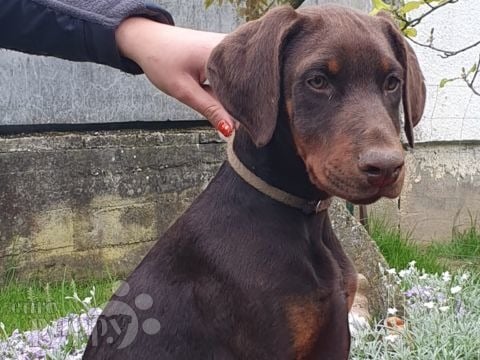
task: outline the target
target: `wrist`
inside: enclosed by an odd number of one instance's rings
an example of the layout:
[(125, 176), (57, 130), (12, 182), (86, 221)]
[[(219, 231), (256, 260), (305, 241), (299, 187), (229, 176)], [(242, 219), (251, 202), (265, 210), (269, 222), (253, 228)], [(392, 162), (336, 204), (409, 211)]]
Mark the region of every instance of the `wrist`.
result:
[(142, 57), (143, 48), (149, 44), (142, 38), (152, 32), (152, 26), (159, 25), (164, 25), (142, 17), (132, 17), (123, 21), (118, 27), (115, 32), (116, 43), (121, 55), (129, 59), (134, 61), (140, 65), (139, 62)]

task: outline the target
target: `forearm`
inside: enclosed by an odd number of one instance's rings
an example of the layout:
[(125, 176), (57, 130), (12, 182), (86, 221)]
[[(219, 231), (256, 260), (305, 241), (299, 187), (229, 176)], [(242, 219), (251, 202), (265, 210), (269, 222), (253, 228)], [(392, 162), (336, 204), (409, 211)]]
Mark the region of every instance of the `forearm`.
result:
[(65, 0), (61, 1), (43, 0), (2, 0), (0, 8), (0, 47), (35, 54), (52, 56), (75, 61), (86, 61), (109, 65), (131, 73), (140, 73), (141, 69), (133, 62), (121, 56), (117, 48), (115, 37), (115, 31), (119, 23), (124, 19), (131, 16), (138, 16), (147, 17), (156, 21), (173, 24), (172, 19), (166, 11), (156, 7), (146, 7), (143, 1), (104, 0), (100, 1), (86, 0)]
[[(145, 19), (136, 17), (132, 17), (121, 23), (116, 32), (116, 41), (120, 51), (126, 57), (138, 63), (142, 68), (147, 67), (154, 60), (156, 65), (170, 70), (176, 64), (183, 61), (195, 68), (200, 68), (203, 64), (196, 64), (196, 62), (205, 62), (209, 55), (212, 48), (224, 38), (225, 34), (210, 32), (199, 31), (186, 28), (169, 26), (161, 23), (149, 21)], [(201, 82), (206, 79), (197, 79)]]

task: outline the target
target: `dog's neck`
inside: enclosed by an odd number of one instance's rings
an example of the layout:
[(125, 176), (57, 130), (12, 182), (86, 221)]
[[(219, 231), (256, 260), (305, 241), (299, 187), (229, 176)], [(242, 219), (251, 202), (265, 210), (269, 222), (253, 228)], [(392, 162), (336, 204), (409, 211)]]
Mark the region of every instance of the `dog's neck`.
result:
[(313, 185), (309, 179), (308, 173), (302, 160), (295, 151), (295, 147), (289, 130), (284, 126), (279, 125), (276, 129), (271, 141), (263, 147), (257, 148), (244, 128), (237, 130), (233, 146), (235, 153), (242, 163), (252, 172), (257, 176), (270, 185), (296, 196), (309, 200), (322, 200), (328, 198), (328, 194), (320, 190)]

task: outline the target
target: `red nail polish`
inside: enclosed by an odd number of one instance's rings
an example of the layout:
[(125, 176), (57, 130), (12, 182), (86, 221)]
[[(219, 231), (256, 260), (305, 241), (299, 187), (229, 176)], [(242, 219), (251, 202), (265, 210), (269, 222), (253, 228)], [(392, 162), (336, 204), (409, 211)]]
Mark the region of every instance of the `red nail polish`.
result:
[(230, 137), (232, 133), (233, 129), (232, 128), (225, 120), (221, 120), (218, 124), (217, 129), (226, 137)]

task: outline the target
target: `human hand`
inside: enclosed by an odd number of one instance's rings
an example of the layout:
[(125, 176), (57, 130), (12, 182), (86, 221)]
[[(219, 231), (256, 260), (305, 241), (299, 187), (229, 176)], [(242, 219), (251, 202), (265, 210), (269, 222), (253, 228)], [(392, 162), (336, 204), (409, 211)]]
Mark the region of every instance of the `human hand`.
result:
[(116, 41), (122, 55), (136, 62), (142, 69), (147, 77), (157, 88), (192, 108), (207, 118), (217, 130), (227, 137), (231, 135), (236, 124), (217, 99), (213, 95), (209, 86), (203, 85), (206, 79), (206, 63), (213, 48), (222, 40), (225, 35), (220, 33), (204, 32), (167, 25), (139, 17), (133, 17), (123, 21), (116, 31)]

